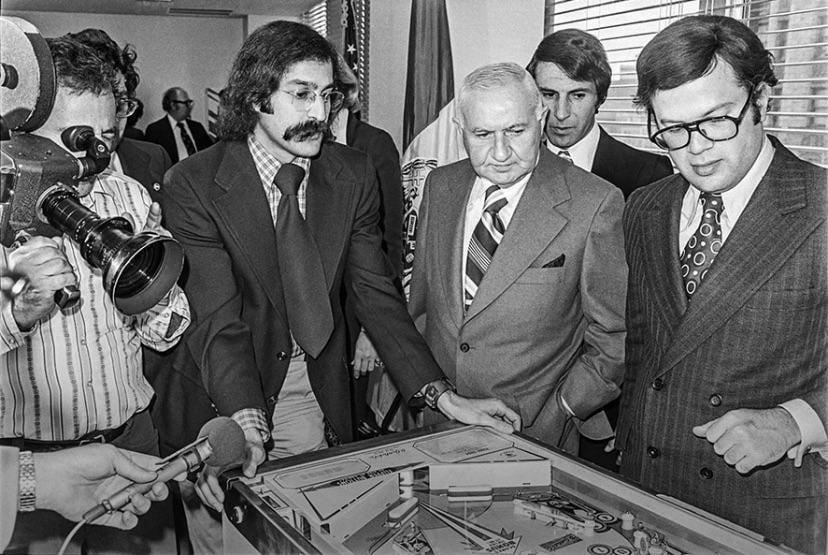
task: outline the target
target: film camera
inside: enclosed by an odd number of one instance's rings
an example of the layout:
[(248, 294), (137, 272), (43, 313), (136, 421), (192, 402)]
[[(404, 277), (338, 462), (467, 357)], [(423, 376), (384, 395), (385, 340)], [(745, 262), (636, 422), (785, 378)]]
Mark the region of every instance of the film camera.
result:
[[(83, 258), (92, 266), (101, 270), (105, 289), (116, 307), (125, 314), (138, 314), (157, 304), (175, 284), (183, 266), (183, 250), (175, 240), (151, 231), (135, 233), (130, 222), (122, 217), (102, 218), (81, 204), (76, 191), (77, 183), (105, 170), (111, 160), (106, 144), (96, 138), (90, 127), (80, 126), (65, 129), (60, 138), (69, 151), (84, 151), (86, 156), (77, 158), (50, 140), (33, 134), (49, 117), (54, 103), (56, 84), (54, 69), (47, 44), (32, 25), (21, 19), (0, 16), (0, 107), (4, 140), (0, 141), (0, 242), (7, 247), (22, 240), (29, 234), (49, 236), (65, 234), (78, 244)], [(79, 300), (78, 290), (64, 290), (55, 293), (55, 301), (64, 309)], [(26, 287), (19, 279), (12, 289), (12, 295)]]

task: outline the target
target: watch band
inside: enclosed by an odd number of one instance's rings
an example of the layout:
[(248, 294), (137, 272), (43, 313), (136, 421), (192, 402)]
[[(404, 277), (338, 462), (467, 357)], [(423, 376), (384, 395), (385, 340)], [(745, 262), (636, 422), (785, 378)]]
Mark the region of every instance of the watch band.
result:
[(20, 451), (18, 457), (19, 478), (18, 479), (19, 488), (18, 493), (18, 512), (30, 512), (35, 510), (36, 492), (36, 481), (34, 459), (31, 451)]
[(437, 402), (440, 397), (441, 396), (448, 391), (455, 391), (455, 388), (448, 379), (444, 378), (430, 383), (426, 386), (424, 394), (425, 404), (430, 408), (437, 411)]

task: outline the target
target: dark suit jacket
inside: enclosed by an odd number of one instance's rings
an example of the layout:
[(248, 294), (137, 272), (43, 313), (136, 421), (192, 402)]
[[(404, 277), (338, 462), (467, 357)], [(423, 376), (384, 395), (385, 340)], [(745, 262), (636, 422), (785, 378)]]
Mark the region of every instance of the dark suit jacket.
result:
[(603, 128), (600, 128), (600, 136), (591, 172), (603, 178), (622, 190), (625, 200), (636, 189), (654, 182), (673, 173), (673, 168), (668, 157), (636, 149), (610, 136)]
[[(159, 400), (156, 415), (164, 424), (161, 434), (166, 445), (179, 446), (192, 441), (202, 424), (216, 414), (229, 415), (245, 407), (269, 408), (278, 395), (290, 361), (291, 341), (276, 257), (274, 227), (266, 196), (246, 142), (222, 142), (181, 162), (168, 171), (163, 199), (168, 228), (182, 244), (190, 267), (184, 288), (191, 303), (193, 321), (176, 352), (173, 369), (155, 380)], [(352, 437), (349, 404), (349, 371), (345, 355), (345, 329), (340, 296), (343, 280), (353, 297), (358, 318), (374, 338), (375, 345), (407, 400), (426, 383), (443, 376), (405, 309), (404, 302), (380, 249), (378, 189), (374, 170), (365, 155), (342, 145), (325, 144), (319, 156), (311, 162), (307, 196), (307, 220), (319, 249), (334, 316), (334, 333), (318, 358), (308, 360), (308, 376), (315, 395), (330, 424), (344, 441)]]
[[(178, 153), (175, 140), (174, 130), (170, 125), (166, 115), (160, 119), (148, 125), (145, 132), (144, 140), (161, 145), (168, 153), (173, 163), (179, 162)], [(187, 119), (187, 124), (195, 142), (196, 149), (200, 151), (205, 149), (212, 145), (213, 141), (200, 122), (191, 119)]]
[[(624, 369), (624, 306), (626, 279), (621, 221), (624, 202), (619, 191), (606, 182), (544, 150), (468, 312), (463, 309), (463, 273), (465, 210), (476, 176), (468, 159), (432, 171), (427, 178), (419, 213), (417, 249), (412, 275), (409, 310), (443, 369), (464, 397), (498, 397), (521, 414), (526, 434), (574, 452), (578, 438), (556, 398), (559, 391), (579, 419), (604, 419), (601, 407), (618, 396)], [(579, 426), (587, 434), (592, 426)]]
[(148, 191), (153, 201), (160, 202), (160, 193), (164, 175), (172, 164), (167, 152), (160, 146), (150, 143), (123, 137), (117, 149), (117, 153), (125, 174), (139, 181)]
[(679, 174), (635, 192), (628, 201), (624, 219), (629, 277), (626, 356), (627, 365), (616, 444), (623, 450), (622, 473), (648, 487), (673, 496), (803, 550), (803, 535), (817, 533), (824, 548), (828, 497), (828, 464), (817, 454), (806, 455), (800, 469), (787, 458), (743, 476), (727, 464), (706, 440), (693, 436), (692, 429), (737, 408), (769, 408), (798, 397), (809, 403), (824, 423), (828, 422), (828, 231), (826, 227), (826, 170), (800, 160), (772, 138), (776, 151), (771, 166), (754, 193), (689, 306), (684, 293), (678, 259), (678, 230), (682, 198), (689, 184)]
[(346, 131), (346, 144), (367, 154), (376, 169), (381, 195), (381, 222), (383, 234), (383, 246), (397, 275), (402, 273), (403, 229), (403, 195), (400, 156), (391, 136), (385, 131), (361, 121), (349, 112)]

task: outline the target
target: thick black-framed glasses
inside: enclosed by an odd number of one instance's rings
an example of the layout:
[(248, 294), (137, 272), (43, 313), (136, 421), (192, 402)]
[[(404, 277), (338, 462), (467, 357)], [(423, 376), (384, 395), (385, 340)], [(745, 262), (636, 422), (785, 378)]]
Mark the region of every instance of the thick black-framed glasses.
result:
[(191, 106), (195, 103), (194, 102), (191, 98), (187, 100), (171, 100), (170, 102), (173, 104), (177, 104), (182, 105)]
[(751, 90), (745, 103), (737, 117), (729, 116), (717, 116), (704, 118), (688, 123), (669, 126), (652, 133), (651, 129), (652, 117), (648, 113), (648, 133), (651, 141), (661, 148), (670, 151), (682, 149), (690, 143), (692, 131), (697, 131), (704, 137), (713, 142), (727, 141), (738, 135), (739, 127), (745, 116), (753, 98), (753, 92)]

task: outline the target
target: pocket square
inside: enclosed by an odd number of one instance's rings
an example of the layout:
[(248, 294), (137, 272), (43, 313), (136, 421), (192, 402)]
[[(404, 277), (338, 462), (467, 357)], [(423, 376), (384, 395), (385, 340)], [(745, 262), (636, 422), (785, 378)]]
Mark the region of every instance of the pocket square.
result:
[(560, 256), (547, 263), (542, 266), (542, 268), (548, 268), (563, 267), (565, 260), (565, 254), (561, 254)]

